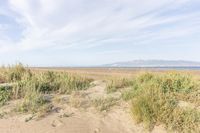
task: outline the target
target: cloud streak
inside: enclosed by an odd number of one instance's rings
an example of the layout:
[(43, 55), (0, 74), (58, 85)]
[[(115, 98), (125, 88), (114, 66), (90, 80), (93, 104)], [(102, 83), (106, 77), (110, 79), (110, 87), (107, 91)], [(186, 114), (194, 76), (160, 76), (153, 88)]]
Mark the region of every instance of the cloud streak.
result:
[(200, 4), (197, 0), (150, 0), (152, 1), (144, 0), (137, 1), (135, 0), (103, 0), (99, 1), (95, 0), (75, 0), (77, 1), (65, 0), (9, 0), (5, 3), (1, 3), (3, 8), (0, 8), (0, 20), (3, 15), (13, 20), (7, 24), (8, 27), (12, 27), (10, 31), (14, 32), (14, 35), (9, 32), (0, 21), (0, 53), (7, 53), (11, 51), (15, 52), (26, 51), (31, 51), (45, 49), (93, 49), (103, 47), (110, 49), (110, 51), (119, 51), (119, 49), (115, 49), (114, 44), (123, 46), (130, 45), (134, 46), (141, 45), (152, 45), (155, 43), (161, 43), (160, 45), (168, 40), (173, 40), (175, 45), (177, 39), (184, 39), (188, 40), (193, 39), (198, 39), (193, 37), (194, 34), (199, 34), (200, 28), (199, 22), (200, 14), (200, 9), (192, 10), (196, 4)]

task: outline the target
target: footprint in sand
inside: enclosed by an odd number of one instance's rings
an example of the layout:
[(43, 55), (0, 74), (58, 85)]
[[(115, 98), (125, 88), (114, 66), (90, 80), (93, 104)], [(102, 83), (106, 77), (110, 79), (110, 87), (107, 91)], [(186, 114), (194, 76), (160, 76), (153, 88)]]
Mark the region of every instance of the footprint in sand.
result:
[(51, 125), (54, 127), (58, 127), (63, 125), (63, 122), (60, 120), (53, 120)]
[(94, 131), (94, 133), (100, 133), (100, 129), (98, 128), (97, 127)]

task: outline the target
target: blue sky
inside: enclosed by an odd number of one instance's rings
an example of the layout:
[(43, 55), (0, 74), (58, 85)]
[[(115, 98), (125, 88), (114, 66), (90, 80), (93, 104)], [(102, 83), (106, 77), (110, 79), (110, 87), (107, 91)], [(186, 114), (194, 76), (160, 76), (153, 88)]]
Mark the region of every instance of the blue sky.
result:
[(19, 62), (33, 66), (81, 66), (105, 64), (121, 61), (126, 61), (138, 59), (154, 59), (177, 60), (185, 60), (200, 61), (200, 0), (110, 0), (0, 0), (0, 64), (12, 64)]

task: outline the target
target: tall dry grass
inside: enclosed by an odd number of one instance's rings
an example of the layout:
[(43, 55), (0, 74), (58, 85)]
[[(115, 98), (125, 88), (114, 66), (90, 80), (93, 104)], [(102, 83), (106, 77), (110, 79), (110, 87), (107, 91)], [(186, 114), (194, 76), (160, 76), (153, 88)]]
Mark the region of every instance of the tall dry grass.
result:
[(195, 80), (192, 76), (176, 73), (170, 73), (160, 74), (146, 73), (137, 77), (134, 81), (135, 84), (133, 85), (131, 90), (124, 92), (123, 96), (125, 100), (131, 100), (131, 110), (133, 118), (138, 122), (142, 122), (151, 130), (157, 124), (164, 124), (167, 129), (171, 131), (182, 132), (188, 133), (189, 132), (200, 132), (200, 112), (196, 109), (189, 106), (183, 109), (179, 104), (180, 101), (184, 101), (198, 106), (199, 92), (199, 82)]
[(33, 72), (28, 68), (24, 67), (22, 64), (18, 64), (15, 66), (9, 67), (1, 69), (1, 76), (3, 80), (8, 84), (4, 86), (0, 86), (0, 104), (2, 105), (6, 103), (7, 101), (17, 99), (22, 99), (22, 102), (17, 109), (17, 111), (26, 112), (30, 112), (34, 113), (43, 111), (46, 112), (49, 110), (49, 104), (45, 99), (45, 94), (68, 94), (74, 91), (77, 91), (87, 89), (90, 85), (91, 79), (86, 78), (62, 72), (44, 71)]

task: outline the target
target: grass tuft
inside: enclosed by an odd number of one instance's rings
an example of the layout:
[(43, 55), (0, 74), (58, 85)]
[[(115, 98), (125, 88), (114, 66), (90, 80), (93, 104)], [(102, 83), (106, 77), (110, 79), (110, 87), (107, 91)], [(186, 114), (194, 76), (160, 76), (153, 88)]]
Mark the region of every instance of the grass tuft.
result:
[(111, 97), (105, 97), (107, 98), (102, 98), (94, 99), (92, 102), (95, 108), (100, 111), (102, 112), (103, 111), (109, 111), (112, 106), (116, 105), (119, 99)]
[(178, 106), (178, 103), (180, 100), (188, 102), (195, 101), (194, 99), (192, 100), (188, 99), (190, 98), (199, 92), (198, 83), (190, 76), (182, 74), (176, 73), (155, 74), (146, 73), (137, 77), (134, 82), (132, 89), (127, 91), (122, 94), (123, 99), (127, 100), (131, 99), (132, 101), (131, 108), (131, 112), (134, 119), (138, 122), (142, 122), (151, 130), (157, 124), (164, 124), (168, 130), (171, 130), (179, 132), (200, 132), (200, 127), (197, 125), (200, 125), (200, 112), (196, 110), (189, 107), (187, 110)]
[(0, 106), (3, 106), (6, 102), (10, 100), (11, 94), (11, 87), (9, 86), (0, 86)]
[(120, 89), (131, 86), (132, 84), (132, 80), (127, 79), (123, 78), (122, 79), (118, 78), (114, 78), (110, 80), (107, 82), (106, 90), (108, 94), (109, 93), (115, 92)]
[(21, 64), (17, 64), (16, 66), (1, 69), (1, 77), (10, 85), (8, 86), (0, 86), (0, 105), (4, 105), (7, 101), (11, 100), (20, 99), (22, 100), (22, 103), (17, 107), (17, 111), (27, 113), (36, 113), (41, 115), (41, 116), (50, 110), (52, 106), (49, 102), (44, 96), (47, 94), (69, 94), (73, 92), (74, 91), (84, 90), (88, 88), (89, 87), (92, 80), (87, 78), (81, 77), (76, 75), (72, 75), (67, 73), (60, 72), (46, 71), (31, 71), (30, 69), (26, 68)]

